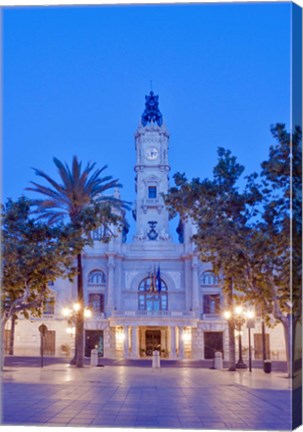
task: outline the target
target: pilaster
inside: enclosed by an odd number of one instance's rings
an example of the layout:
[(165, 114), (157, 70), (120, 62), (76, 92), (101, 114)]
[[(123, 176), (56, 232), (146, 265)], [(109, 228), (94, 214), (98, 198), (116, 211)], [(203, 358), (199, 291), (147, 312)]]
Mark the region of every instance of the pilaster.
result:
[(182, 326), (178, 326), (178, 342), (179, 348), (178, 357), (179, 359), (183, 359), (184, 357), (184, 345), (183, 334), (184, 330)]
[(128, 340), (129, 332), (129, 326), (125, 326), (124, 329), (124, 335), (123, 352), (123, 356), (126, 360), (129, 356), (129, 338)]
[(192, 264), (192, 309), (195, 311), (199, 311), (200, 307), (199, 302), (199, 285), (198, 266), (198, 259), (197, 257), (193, 257)]
[(170, 357), (171, 359), (175, 359), (177, 358), (176, 349), (176, 330), (175, 326), (171, 326), (170, 329)]
[(114, 258), (113, 256), (109, 256), (108, 259), (108, 265), (107, 263), (108, 269), (108, 284), (107, 303), (107, 308), (110, 313), (111, 313), (114, 308), (114, 271), (115, 267)]
[(139, 337), (139, 330), (137, 326), (132, 326), (131, 333), (132, 342), (131, 345), (131, 357), (136, 359), (137, 358), (139, 357), (138, 347)]

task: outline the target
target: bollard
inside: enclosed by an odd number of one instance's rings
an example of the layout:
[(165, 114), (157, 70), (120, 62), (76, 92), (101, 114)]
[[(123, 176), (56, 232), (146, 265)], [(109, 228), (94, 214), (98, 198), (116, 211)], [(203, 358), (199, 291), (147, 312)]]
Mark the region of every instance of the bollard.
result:
[(159, 351), (155, 350), (153, 352), (152, 367), (155, 368), (160, 368), (160, 355)]
[(220, 352), (216, 352), (215, 354), (214, 365), (214, 369), (223, 369), (223, 364), (222, 353)]
[(91, 352), (91, 358), (90, 365), (94, 367), (94, 366), (98, 366), (98, 350), (96, 349), (92, 349)]
[(263, 369), (265, 373), (271, 373), (272, 367), (272, 362), (269, 360), (264, 360), (263, 365)]

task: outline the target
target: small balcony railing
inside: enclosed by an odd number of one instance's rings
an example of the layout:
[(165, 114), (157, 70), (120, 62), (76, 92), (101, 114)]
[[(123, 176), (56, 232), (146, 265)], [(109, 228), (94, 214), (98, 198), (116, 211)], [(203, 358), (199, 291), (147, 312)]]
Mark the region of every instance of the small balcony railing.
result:
[(149, 317), (147, 316), (162, 317), (188, 317), (193, 318), (195, 317), (195, 313), (191, 311), (185, 312), (187, 311), (178, 311), (156, 310), (130, 310), (128, 311), (114, 311), (112, 312), (112, 316), (117, 316), (115, 317), (121, 316), (125, 317), (144, 316)]

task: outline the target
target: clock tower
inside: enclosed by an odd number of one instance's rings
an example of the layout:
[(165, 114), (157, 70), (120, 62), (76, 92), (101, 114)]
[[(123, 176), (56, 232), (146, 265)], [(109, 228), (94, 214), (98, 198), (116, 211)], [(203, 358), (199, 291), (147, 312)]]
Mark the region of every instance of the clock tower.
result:
[(169, 231), (169, 221), (168, 212), (164, 204), (162, 194), (168, 193), (168, 175), (170, 168), (168, 161), (168, 148), (169, 134), (163, 121), (159, 106), (158, 97), (151, 91), (149, 95), (145, 96), (145, 109), (142, 115), (140, 123), (135, 135), (136, 161), (135, 170), (136, 174), (135, 183), (137, 198), (135, 206), (134, 215), (136, 222), (136, 233), (135, 240), (140, 241), (149, 241), (153, 242), (170, 240)]

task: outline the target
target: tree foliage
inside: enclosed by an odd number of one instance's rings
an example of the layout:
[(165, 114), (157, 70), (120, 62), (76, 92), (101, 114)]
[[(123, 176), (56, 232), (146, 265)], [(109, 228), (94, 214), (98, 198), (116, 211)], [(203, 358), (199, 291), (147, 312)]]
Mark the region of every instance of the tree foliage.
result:
[[(196, 226), (197, 231), (193, 238), (202, 261), (211, 262), (215, 273), (223, 276), (223, 288), (227, 294), (231, 286), (241, 293), (241, 301), (248, 301), (260, 309), (264, 317), (269, 321), (273, 316), (282, 323), (290, 335), (291, 326), (301, 315), (301, 222), (302, 218), (301, 209), (301, 130), (297, 127), (292, 134), (288, 133), (283, 124), (278, 124), (270, 128), (276, 144), (270, 146), (268, 159), (262, 163), (260, 176), (254, 173), (246, 177), (242, 191), (239, 190), (239, 180), (245, 169), (229, 151), (222, 148), (218, 148), (218, 162), (213, 171), (213, 180), (195, 178), (188, 182), (184, 174), (177, 173), (174, 177), (176, 185), (171, 188), (165, 200), (171, 212), (179, 212), (182, 218), (190, 217)], [(290, 336), (286, 342), (286, 350), (289, 351)], [(290, 366), (290, 357), (288, 352), (288, 362)]]
[(43, 306), (49, 294), (48, 283), (60, 277), (72, 277), (74, 270), (70, 254), (70, 245), (66, 242), (67, 232), (62, 226), (50, 227), (45, 223), (34, 220), (31, 215), (30, 210), (31, 203), (29, 199), (22, 197), (15, 201), (9, 198), (2, 208), (2, 230), (1, 234), (2, 270), (1, 315), (3, 332), (6, 322), (12, 317), (20, 314), (27, 318), (34, 316), (40, 316), (43, 310)]
[(127, 207), (127, 203), (123, 202), (116, 196), (104, 194), (113, 188), (121, 187), (118, 181), (109, 176), (103, 176), (103, 171), (108, 167), (104, 166), (99, 170), (94, 163), (89, 163), (83, 168), (81, 162), (74, 156), (70, 168), (67, 163), (63, 163), (56, 158), (54, 160), (59, 176), (59, 183), (43, 171), (34, 169), (36, 175), (43, 179), (47, 185), (31, 182), (32, 186), (26, 189), (38, 193), (44, 197), (34, 201), (35, 211), (39, 219), (47, 220), (51, 224), (56, 224), (63, 221), (68, 224), (69, 230), (68, 238), (71, 245), (71, 253), (77, 260), (77, 301), (80, 305), (80, 310), (77, 315), (76, 324), (76, 345), (75, 362), (78, 367), (83, 367), (84, 335), (84, 318), (83, 314), (84, 306), (82, 252), (85, 246), (92, 244), (91, 232), (100, 226), (104, 227), (107, 234), (101, 241), (108, 242), (113, 234), (111, 227), (117, 224), (122, 231), (124, 224), (123, 209)]

